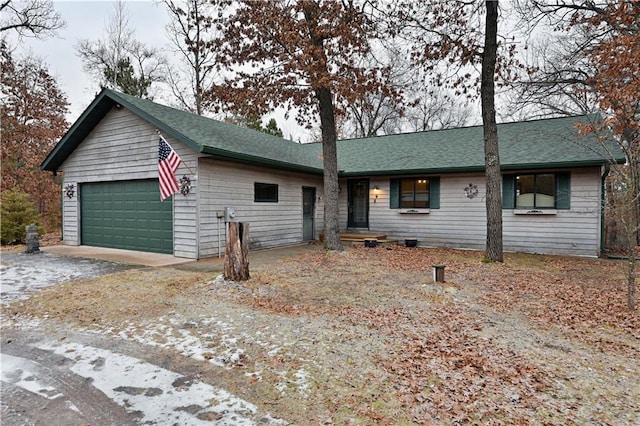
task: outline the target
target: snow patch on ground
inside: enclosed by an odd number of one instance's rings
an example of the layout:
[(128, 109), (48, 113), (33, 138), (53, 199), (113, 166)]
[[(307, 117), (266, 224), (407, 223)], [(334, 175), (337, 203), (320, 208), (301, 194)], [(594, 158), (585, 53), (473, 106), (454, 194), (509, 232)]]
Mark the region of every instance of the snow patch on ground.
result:
[(44, 367), (30, 360), (2, 353), (0, 359), (1, 368), (0, 377), (3, 382), (11, 384), (48, 399), (53, 400), (64, 396), (58, 390), (48, 382), (45, 375), (38, 373)]
[[(177, 351), (181, 355), (201, 361), (206, 361), (223, 368), (231, 368), (241, 362), (245, 350), (239, 347), (237, 336), (233, 335), (231, 327), (223, 321), (216, 321), (212, 319), (204, 319), (197, 323), (186, 321), (180, 318), (170, 317), (160, 317), (152, 324), (146, 324), (142, 325), (130, 323), (118, 332), (112, 328), (106, 329), (97, 328), (90, 331), (115, 334), (122, 339), (133, 341), (143, 344)], [(202, 330), (212, 330), (206, 332)]]
[(0, 300), (4, 305), (16, 300), (24, 300), (45, 287), (64, 282), (82, 278), (89, 279), (102, 275), (132, 268), (132, 266), (118, 263), (89, 259), (64, 257), (42, 252), (33, 254), (27, 254), (19, 252), (2, 253), (0, 265)]
[(310, 387), (309, 378), (310, 374), (303, 369), (299, 369), (292, 373), (287, 371), (283, 371), (278, 374), (282, 377), (282, 380), (276, 384), (276, 388), (279, 390), (282, 395), (285, 395), (291, 388), (295, 389), (304, 396), (308, 395)]
[[(51, 351), (72, 361), (71, 370), (78, 375), (91, 380), (93, 385), (107, 396), (130, 412), (140, 412), (142, 416), (141, 422), (147, 424), (227, 425), (231, 426), (250, 425), (256, 424), (255, 417), (258, 410), (256, 406), (225, 391), (135, 358), (98, 348), (72, 343), (42, 343), (38, 348)], [(257, 423), (285, 424), (283, 421), (265, 417)]]
[[(175, 351), (186, 357), (208, 362), (225, 369), (230, 369), (242, 363), (245, 356), (245, 350), (241, 345), (256, 345), (262, 347), (269, 358), (282, 356), (288, 358), (296, 357), (287, 347), (300, 343), (295, 341), (288, 342), (285, 336), (272, 332), (268, 326), (260, 330), (248, 330), (246, 326), (235, 324), (233, 318), (229, 316), (223, 319), (203, 318), (196, 321), (173, 315), (160, 317), (152, 323), (137, 324), (129, 323), (118, 329), (95, 326), (89, 330), (94, 333), (115, 335), (122, 339)], [(293, 371), (276, 372), (283, 379), (275, 386), (281, 393), (296, 392), (305, 396), (310, 391), (309, 374), (303, 367)], [(263, 371), (259, 370), (245, 375), (261, 380)], [(252, 318), (246, 318), (250, 323)]]

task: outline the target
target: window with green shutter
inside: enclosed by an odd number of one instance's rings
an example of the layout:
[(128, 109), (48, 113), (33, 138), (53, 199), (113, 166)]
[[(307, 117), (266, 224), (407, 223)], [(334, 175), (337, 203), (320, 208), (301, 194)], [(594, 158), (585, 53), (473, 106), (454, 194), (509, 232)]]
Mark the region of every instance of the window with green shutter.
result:
[(395, 178), (390, 180), (390, 209), (407, 208), (425, 208), (438, 209), (440, 206), (439, 200), (440, 196), (440, 181), (438, 177), (417, 177), (413, 178)]
[(570, 209), (570, 173), (530, 173), (528, 174), (512, 174), (503, 176), (503, 208), (508, 209)]

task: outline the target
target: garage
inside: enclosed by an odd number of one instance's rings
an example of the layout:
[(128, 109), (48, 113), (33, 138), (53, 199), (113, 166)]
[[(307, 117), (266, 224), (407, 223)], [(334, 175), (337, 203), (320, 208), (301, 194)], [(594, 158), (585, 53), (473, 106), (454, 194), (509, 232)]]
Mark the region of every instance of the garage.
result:
[(160, 200), (160, 193), (157, 179), (90, 183), (80, 184), (81, 224), (81, 243), (85, 245), (172, 254), (173, 253), (172, 199)]

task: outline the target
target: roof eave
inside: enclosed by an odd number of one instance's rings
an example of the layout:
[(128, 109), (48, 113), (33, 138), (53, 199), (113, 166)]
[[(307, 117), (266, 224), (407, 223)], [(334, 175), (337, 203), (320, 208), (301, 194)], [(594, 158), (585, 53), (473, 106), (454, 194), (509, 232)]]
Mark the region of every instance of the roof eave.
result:
[(99, 122), (116, 103), (110, 98), (105, 99), (108, 93), (104, 89), (83, 112), (81, 115), (67, 131), (64, 135), (43, 161), (40, 166), (41, 170), (51, 171), (55, 172), (64, 161), (79, 145), (86, 135), (83, 137), (75, 137), (81, 133), (85, 133), (85, 128), (93, 128), (92, 124)]
[(314, 167), (280, 161), (267, 158), (223, 150), (218, 149), (206, 146), (204, 146), (201, 152), (210, 155), (214, 158), (224, 160), (232, 161), (240, 163), (276, 168), (286, 170), (322, 175), (323, 173), (323, 169)]
[[(448, 167), (421, 169), (396, 169), (390, 170), (360, 171), (348, 172), (350, 171), (340, 171), (339, 177), (385, 176), (400, 175), (410, 175), (425, 174), (427, 175), (449, 173), (464, 173), (485, 172), (485, 166), (475, 166), (453, 167)], [(518, 170), (541, 169), (573, 168), (592, 167), (597, 167), (614, 162), (617, 164), (625, 164), (625, 158), (617, 158), (612, 160), (601, 159), (597, 159), (585, 161), (572, 161), (548, 163), (532, 163), (510, 164), (502, 164), (500, 169), (505, 171)]]

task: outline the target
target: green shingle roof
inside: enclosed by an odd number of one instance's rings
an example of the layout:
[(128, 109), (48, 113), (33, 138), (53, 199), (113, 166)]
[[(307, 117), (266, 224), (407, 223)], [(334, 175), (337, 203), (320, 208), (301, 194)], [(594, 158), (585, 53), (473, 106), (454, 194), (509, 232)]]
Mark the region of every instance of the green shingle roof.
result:
[(152, 102), (152, 101), (104, 89), (69, 130), (45, 160), (41, 167), (45, 170), (55, 171), (100, 121), (114, 106), (119, 105), (133, 112), (153, 125), (164, 134), (168, 134), (197, 151), (222, 158), (226, 158), (274, 167), (317, 173), (322, 173), (322, 158), (313, 150), (302, 148), (300, 144), (261, 132), (204, 117)]
[[(451, 129), (339, 141), (338, 146), (339, 167), (343, 175), (365, 175), (407, 173), (435, 173), (461, 171), (484, 171), (483, 126)], [(612, 156), (618, 162), (624, 162), (624, 156), (616, 145), (602, 146), (593, 135), (577, 136), (576, 122), (588, 123), (599, 118), (594, 115), (498, 124), (498, 131), (501, 168), (505, 170), (514, 169), (575, 167), (601, 165), (610, 161)]]
[[(119, 105), (128, 109), (156, 127), (199, 152), (233, 160), (274, 167), (322, 174), (321, 143), (300, 144), (253, 130), (200, 116), (128, 95), (105, 89), (96, 98), (55, 147), (42, 164), (41, 169), (55, 171), (114, 106)], [(412, 133), (338, 141), (338, 167), (342, 176), (406, 174), (411, 173), (435, 173), (484, 170), (483, 131), (481, 126)], [(575, 167), (600, 165), (610, 161), (612, 151), (617, 162), (624, 162), (624, 156), (614, 145), (609, 152), (599, 144), (594, 136), (577, 136), (575, 122), (594, 120), (597, 116), (581, 116), (502, 124), (498, 125), (501, 165), (503, 170), (533, 168)]]

